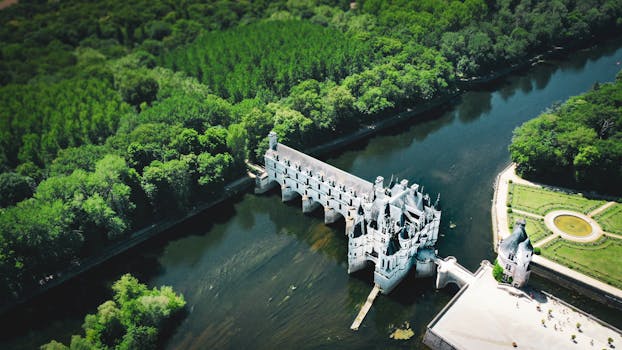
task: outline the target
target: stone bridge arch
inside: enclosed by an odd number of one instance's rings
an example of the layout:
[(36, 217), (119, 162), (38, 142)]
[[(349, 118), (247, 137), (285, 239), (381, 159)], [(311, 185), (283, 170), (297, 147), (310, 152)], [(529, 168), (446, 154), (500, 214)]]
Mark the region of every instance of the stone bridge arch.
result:
[(324, 206), (326, 205), (323, 206), (324, 210), (324, 218), (325, 224), (330, 224), (335, 223), (342, 219), (345, 223), (346, 219), (345, 216), (338, 210), (330, 206)]
[(436, 282), (436, 288), (441, 289), (445, 287), (449, 284), (454, 284), (460, 289), (472, 279), (474, 275), (459, 264), (457, 262), (457, 258), (450, 256), (444, 259), (437, 258), (436, 262), (438, 266)]

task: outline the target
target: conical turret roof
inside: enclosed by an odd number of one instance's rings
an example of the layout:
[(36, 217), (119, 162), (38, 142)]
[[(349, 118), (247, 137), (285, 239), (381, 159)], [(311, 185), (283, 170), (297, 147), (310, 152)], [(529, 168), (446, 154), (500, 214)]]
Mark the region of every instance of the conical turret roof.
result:
[(519, 244), (529, 239), (526, 233), (525, 228), (523, 224), (517, 222), (514, 229), (513, 233), (501, 242), (499, 246), (499, 251), (505, 255), (510, 253), (515, 254), (518, 248)]

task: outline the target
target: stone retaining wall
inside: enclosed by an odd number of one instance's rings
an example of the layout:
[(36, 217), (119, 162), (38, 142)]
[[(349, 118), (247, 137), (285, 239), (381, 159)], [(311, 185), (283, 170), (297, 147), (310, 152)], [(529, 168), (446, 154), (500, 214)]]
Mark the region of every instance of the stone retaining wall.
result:
[(532, 261), (530, 267), (534, 273), (549, 280), (561, 285), (566, 288), (577, 291), (581, 294), (600, 302), (608, 306), (622, 310), (622, 299), (617, 298), (617, 297), (597, 288), (548, 268)]

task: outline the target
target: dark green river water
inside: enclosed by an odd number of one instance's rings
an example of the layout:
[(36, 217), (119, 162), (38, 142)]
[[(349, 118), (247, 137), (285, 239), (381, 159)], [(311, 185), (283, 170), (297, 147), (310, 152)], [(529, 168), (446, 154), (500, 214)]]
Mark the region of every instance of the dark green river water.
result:
[[(168, 349), (247, 349), (424, 348), (421, 339), (426, 325), (454, 295), (455, 289), (434, 290), (434, 280), (405, 280), (390, 296), (379, 296), (358, 333), (348, 329), (372, 287), (371, 273), (348, 276), (346, 259), (347, 245), (342, 225), (324, 226), (321, 211), (310, 216), (302, 214), (299, 202), (282, 204), (278, 191), (259, 196), (248, 194), (230, 201), (115, 259), (4, 317), (0, 345), (1, 349), (32, 349), (52, 339), (68, 342), (72, 333), (79, 333), (83, 317), (110, 296), (109, 285), (122, 274), (130, 272), (151, 286), (171, 285), (186, 296), (189, 313), (167, 342)], [(514, 128), (537, 115), (553, 103), (587, 90), (596, 82), (612, 81), (622, 66), (622, 39), (591, 49), (573, 53), (563, 60), (552, 60), (511, 76), (489, 87), (466, 93), (442, 110), (434, 112), (324, 158), (327, 162), (365, 179), (373, 180), (378, 174), (390, 179), (391, 174), (423, 184), (433, 198), (440, 191), (443, 211), (438, 251), (441, 256), (453, 255), (468, 269), (475, 270), (483, 259), (493, 260), (490, 210), (494, 178), (509, 162), (508, 146)], [(622, 321), (616, 312), (532, 275), (531, 285), (548, 291), (619, 327)], [(416, 336), (406, 342), (389, 339), (391, 330), (407, 320), (413, 328)], [(454, 229), (449, 229), (450, 222), (457, 224)]]

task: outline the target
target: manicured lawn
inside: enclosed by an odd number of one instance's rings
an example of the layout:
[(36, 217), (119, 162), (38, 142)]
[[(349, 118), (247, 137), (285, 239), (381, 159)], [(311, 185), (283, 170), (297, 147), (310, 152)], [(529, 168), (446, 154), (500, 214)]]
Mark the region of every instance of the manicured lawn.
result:
[(528, 236), (533, 243), (537, 242), (543, 239), (552, 234), (552, 232), (546, 228), (544, 222), (538, 219), (514, 213), (508, 215), (509, 222), (508, 224), (511, 232), (512, 232), (513, 226), (517, 219), (522, 218), (526, 219), (526, 225), (525, 229)]
[(520, 185), (512, 184), (510, 187), (511, 204), (512, 208), (522, 210), (543, 216), (550, 211), (562, 209), (572, 210), (586, 214), (606, 203), (605, 201), (587, 199), (580, 195), (576, 194), (567, 194), (550, 190)]
[(554, 218), (554, 225), (563, 232), (569, 235), (579, 237), (584, 237), (589, 236), (593, 232), (592, 228), (588, 222), (576, 216), (572, 215), (561, 215)]
[(597, 241), (589, 244), (583, 243), (583, 244), (566, 241), (558, 238), (551, 242), (542, 248), (542, 256), (614, 286), (618, 288), (622, 288), (622, 264), (620, 264), (620, 257), (622, 257), (622, 240), (609, 237), (603, 237)]
[(600, 224), (604, 231), (612, 233), (622, 234), (622, 204), (617, 203), (598, 215), (593, 218)]

